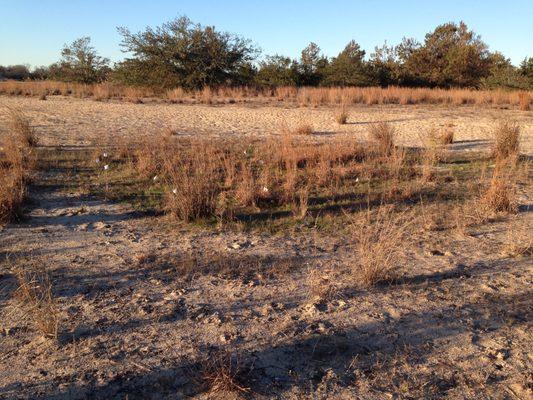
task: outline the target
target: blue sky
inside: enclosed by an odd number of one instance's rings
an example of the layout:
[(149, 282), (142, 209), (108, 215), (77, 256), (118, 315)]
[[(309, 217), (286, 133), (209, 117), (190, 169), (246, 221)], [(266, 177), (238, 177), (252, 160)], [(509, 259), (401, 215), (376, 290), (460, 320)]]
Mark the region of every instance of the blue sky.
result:
[(82, 36), (91, 36), (93, 44), (101, 54), (116, 61), (124, 57), (119, 48), (120, 38), (115, 27), (125, 26), (136, 32), (147, 26), (156, 26), (184, 13), (194, 21), (249, 38), (267, 54), (275, 53), (296, 57), (310, 41), (316, 42), (327, 56), (335, 56), (349, 40), (354, 39), (369, 53), (386, 40), (391, 44), (396, 44), (405, 36), (420, 39), (440, 23), (464, 20), (489, 46), (491, 50), (500, 50), (517, 65), (525, 56), (533, 56), (533, 0), (489, 0), (439, 1), (417, 0), (359, 0), (291, 0), (151, 0), (0, 0), (0, 65), (26, 63), (33, 66), (46, 65), (57, 60), (62, 45)]

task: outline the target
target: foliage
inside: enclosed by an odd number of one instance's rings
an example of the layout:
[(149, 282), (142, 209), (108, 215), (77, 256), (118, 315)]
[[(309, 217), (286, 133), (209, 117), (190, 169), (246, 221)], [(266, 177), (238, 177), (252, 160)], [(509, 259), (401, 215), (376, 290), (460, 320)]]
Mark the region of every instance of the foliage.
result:
[(133, 33), (126, 28), (119, 28), (119, 32), (123, 37), (121, 47), (132, 55), (118, 65), (114, 76), (116, 80), (131, 84), (148, 85), (163, 88), (169, 88), (179, 86), (190, 89), (198, 89), (206, 86), (213, 87), (224, 85), (230, 85), (240, 82), (239, 73), (245, 70), (250, 71), (250, 62), (255, 58), (256, 50), (247, 39), (225, 32), (217, 32), (213, 26), (204, 27), (199, 24), (195, 24), (186, 17), (181, 17), (153, 29), (149, 28), (139, 33)]
[(61, 52), (62, 57), (60, 61), (50, 66), (49, 75), (53, 79), (70, 82), (75, 82), (87, 84), (96, 83), (105, 80), (109, 70), (109, 59), (105, 58), (99, 56), (96, 51), (90, 44), (90, 37), (83, 37), (76, 40), (69, 45), (65, 45)]

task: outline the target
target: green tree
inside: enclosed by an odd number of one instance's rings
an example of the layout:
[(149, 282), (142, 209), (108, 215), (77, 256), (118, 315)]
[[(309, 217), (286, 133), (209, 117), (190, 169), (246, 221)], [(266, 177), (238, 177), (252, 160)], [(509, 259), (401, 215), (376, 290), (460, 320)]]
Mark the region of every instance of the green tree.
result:
[(509, 59), (498, 52), (490, 54), (491, 63), (489, 76), (482, 80), (482, 87), (489, 89), (497, 88), (516, 89), (527, 89), (529, 85), (528, 86), (527, 78), (521, 74), (519, 69), (512, 65)]
[(114, 77), (120, 81), (132, 84), (141, 84), (165, 88), (178, 86), (198, 89), (206, 86), (215, 87), (221, 85), (232, 85), (240, 82), (240, 73), (245, 70), (250, 71), (250, 63), (256, 56), (256, 49), (251, 45), (250, 41), (226, 32), (219, 32), (212, 26), (205, 27), (194, 23), (186, 17), (181, 17), (153, 29), (149, 28), (139, 33), (132, 33), (126, 28), (119, 28), (119, 32), (122, 36), (122, 49), (132, 55), (118, 65)]
[(109, 59), (105, 58), (99, 56), (94, 48), (90, 44), (91, 40), (90, 37), (83, 37), (76, 40), (69, 45), (65, 45), (61, 52), (61, 60), (57, 63), (50, 66), (50, 74), (53, 79), (83, 83), (88, 84), (99, 82), (105, 80), (109, 71)]
[(449, 87), (455, 86), (468, 87), (478, 87), (483, 77), (489, 77), (491, 62), (487, 46), (475, 33), (469, 30), (465, 23), (461, 22), (460, 24), (448, 23), (439, 26), (432, 32), (427, 34), (423, 45), (409, 49), (407, 54), (402, 56), (405, 60), (404, 67), (408, 74), (420, 83), (424, 83), (430, 86)]
[(325, 56), (321, 55), (321, 51), (319, 47), (316, 43), (311, 42), (307, 47), (302, 50), (299, 65), (298, 63), (299, 71), (299, 84), (305, 86), (318, 86), (323, 77), (326, 68), (328, 64), (328, 60)]
[(268, 56), (264, 61), (260, 62), (259, 70), (256, 76), (256, 83), (261, 86), (273, 87), (284, 86), (293, 86), (297, 85), (299, 76), (298, 73), (298, 63), (290, 58), (279, 55), (275, 55), (273, 56)]
[(368, 65), (364, 62), (365, 51), (360, 48), (359, 44), (352, 40), (347, 44), (345, 48), (337, 57), (333, 58), (327, 67), (325, 72), (325, 76), (322, 84), (329, 86), (367, 86), (372, 84), (373, 82)]

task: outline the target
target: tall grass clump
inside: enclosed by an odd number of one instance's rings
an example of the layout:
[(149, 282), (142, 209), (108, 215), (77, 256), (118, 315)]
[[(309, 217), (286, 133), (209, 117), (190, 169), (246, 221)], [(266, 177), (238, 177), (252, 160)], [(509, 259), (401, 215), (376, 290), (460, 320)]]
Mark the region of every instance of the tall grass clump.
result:
[(522, 111), (529, 111), (530, 109), (530, 105), (531, 101), (530, 96), (528, 93), (524, 92), (519, 94), (519, 109)]
[(405, 247), (409, 246), (408, 229), (410, 222), (403, 214), (395, 215), (392, 208), (383, 206), (373, 213), (368, 210), (362, 218), (354, 220), (352, 224), (352, 233), (355, 244), (355, 259), (352, 266), (352, 275), (359, 284), (366, 287), (380, 283), (393, 281), (399, 277), (398, 271), (401, 261), (400, 255), (405, 251)]
[(396, 133), (395, 128), (391, 125), (385, 122), (379, 122), (374, 124), (370, 125), (369, 130), (370, 139), (375, 143), (376, 148), (381, 155), (387, 156), (391, 154), (394, 147), (394, 142)]
[(343, 125), (347, 123), (348, 115), (348, 114), (345, 107), (343, 106), (335, 115), (335, 120), (338, 124)]
[(507, 120), (503, 120), (498, 123), (493, 133), (494, 141), (492, 153), (495, 158), (500, 160), (512, 157), (516, 157), (519, 153), (520, 131), (520, 127), (515, 123)]
[(482, 205), (489, 213), (516, 212), (518, 207), (516, 196), (514, 168), (502, 162), (498, 162), (495, 168), (488, 188), (481, 199)]
[(19, 286), (16, 292), (16, 296), (27, 309), (27, 314), (31, 319), (39, 331), (46, 337), (54, 339), (58, 338), (59, 316), (58, 307), (52, 291), (52, 285), (50, 277), (44, 266), (40, 266), (33, 262), (29, 262), (19, 266), (16, 271), (16, 275)]
[(8, 129), (0, 138), (0, 225), (9, 222), (19, 217), (26, 192), (26, 182), (29, 176), (29, 171), (33, 165), (33, 157), (32, 148), (36, 143), (32, 128), (29, 122), (21, 112), (13, 111), (9, 114)]
[(218, 197), (221, 192), (224, 179), (224, 171), (221, 167), (222, 163), (221, 157), (224, 156), (214, 146), (202, 141), (191, 141), (189, 148), (182, 148), (180, 153), (164, 163), (164, 171), (170, 191), (166, 196), (166, 207), (169, 213), (179, 219), (187, 222), (195, 219), (213, 216), (217, 209)]

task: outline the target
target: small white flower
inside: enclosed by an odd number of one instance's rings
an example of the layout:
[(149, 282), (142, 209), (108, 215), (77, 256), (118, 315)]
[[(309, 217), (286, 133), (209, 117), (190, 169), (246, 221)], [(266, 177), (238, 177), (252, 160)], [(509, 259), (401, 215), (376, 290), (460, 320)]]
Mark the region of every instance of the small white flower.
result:
[(106, 158), (108, 157), (108, 154), (107, 153), (103, 153), (103, 157)]
[(269, 191), (268, 186), (267, 188), (266, 186), (262, 188), (262, 190), (264, 193), (268, 193)]
[(109, 165), (105, 164), (107, 165), (104, 165), (104, 170), (108, 170), (109, 169)]
[(177, 194), (177, 190), (175, 187), (172, 191), (173, 194)]
[(98, 164), (100, 161), (100, 159), (98, 158), (96, 158), (95, 162)]
[(158, 180), (158, 176), (157, 175), (153, 177), (153, 181), (156, 182)]
[(355, 181), (357, 184), (359, 182), (359, 178), (357, 177)]

